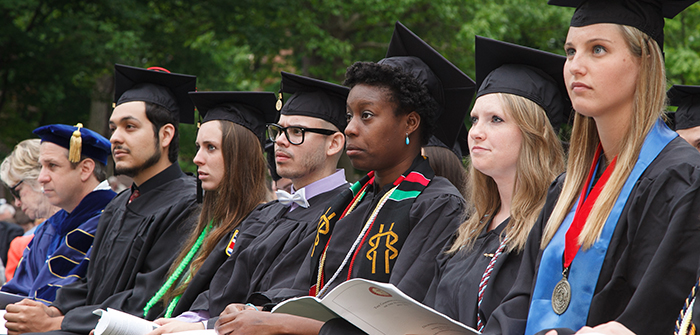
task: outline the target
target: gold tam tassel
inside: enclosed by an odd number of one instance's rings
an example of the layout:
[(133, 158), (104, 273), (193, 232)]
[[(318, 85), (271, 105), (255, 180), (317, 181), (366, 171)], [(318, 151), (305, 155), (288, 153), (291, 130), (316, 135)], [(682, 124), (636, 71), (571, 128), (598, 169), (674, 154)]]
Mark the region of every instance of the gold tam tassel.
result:
[(281, 90), (278, 94), (278, 99), (276, 103), (276, 107), (277, 111), (280, 111), (282, 109), (283, 103), (283, 96)]
[(81, 122), (75, 125), (77, 128), (73, 133), (70, 139), (69, 152), (69, 161), (72, 163), (78, 163), (80, 160), (82, 148), (82, 140), (80, 130), (83, 126)]

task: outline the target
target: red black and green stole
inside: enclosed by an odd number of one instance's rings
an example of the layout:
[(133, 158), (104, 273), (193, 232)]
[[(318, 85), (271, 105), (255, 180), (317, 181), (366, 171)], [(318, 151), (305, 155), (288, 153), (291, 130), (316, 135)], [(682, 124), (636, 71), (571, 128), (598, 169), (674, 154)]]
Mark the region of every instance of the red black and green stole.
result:
[[(319, 219), (316, 237), (311, 254), (312, 262), (310, 295), (322, 295), (322, 288), (333, 281), (342, 281), (357, 277), (388, 283), (393, 266), (404, 243), (412, 228), (409, 220), (410, 210), (415, 200), (428, 185), (434, 176), (434, 171), (430, 168), (427, 158), (418, 155), (409, 169), (393, 182), (394, 187), (387, 191), (372, 209), (369, 216), (364, 217), (363, 228), (336, 273), (325, 273), (324, 265), (326, 252), (336, 223), (354, 210), (363, 199), (368, 189), (374, 182), (374, 170), (357, 182), (349, 189), (339, 194), (334, 202)], [(348, 267), (347, 278), (337, 278), (345, 267)], [(344, 236), (341, 238), (353, 238), (353, 236)]]

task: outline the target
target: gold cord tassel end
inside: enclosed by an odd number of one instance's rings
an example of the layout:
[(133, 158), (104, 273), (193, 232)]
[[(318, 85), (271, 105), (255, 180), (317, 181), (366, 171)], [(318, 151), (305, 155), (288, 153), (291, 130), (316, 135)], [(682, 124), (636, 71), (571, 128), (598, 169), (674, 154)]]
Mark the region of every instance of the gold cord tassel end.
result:
[(76, 125), (77, 129), (73, 133), (70, 139), (69, 150), (69, 161), (72, 163), (78, 163), (80, 160), (82, 148), (82, 139), (81, 135), (80, 130), (83, 126), (81, 122)]

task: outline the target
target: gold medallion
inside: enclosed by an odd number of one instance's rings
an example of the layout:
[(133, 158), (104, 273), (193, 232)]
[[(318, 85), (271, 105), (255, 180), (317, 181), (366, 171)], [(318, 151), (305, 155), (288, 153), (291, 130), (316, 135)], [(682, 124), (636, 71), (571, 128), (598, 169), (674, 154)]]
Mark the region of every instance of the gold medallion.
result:
[(552, 295), (552, 307), (554, 312), (559, 315), (563, 314), (568, 308), (571, 300), (571, 287), (565, 276), (555, 285)]
[(278, 111), (280, 111), (282, 107), (282, 102), (281, 100), (277, 100), (276, 105), (277, 112)]

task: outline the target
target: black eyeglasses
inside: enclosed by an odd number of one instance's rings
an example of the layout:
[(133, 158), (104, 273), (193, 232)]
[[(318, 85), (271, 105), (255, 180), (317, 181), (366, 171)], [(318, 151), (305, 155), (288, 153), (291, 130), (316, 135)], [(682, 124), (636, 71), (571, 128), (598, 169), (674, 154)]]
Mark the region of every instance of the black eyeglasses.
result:
[(308, 132), (316, 133), (324, 135), (332, 135), (338, 131), (333, 130), (317, 128), (305, 128), (297, 126), (283, 127), (279, 125), (275, 124), (267, 124), (268, 137), (274, 142), (283, 132), (289, 142), (289, 143), (295, 145), (299, 145), (303, 143), (305, 138), (305, 133)]
[(24, 179), (23, 179), (18, 182), (18, 183), (11, 187), (10, 186), (10, 191), (13, 196), (18, 200), (20, 200), (20, 195), (18, 190), (17, 192), (17, 187), (18, 187), (23, 183)]

